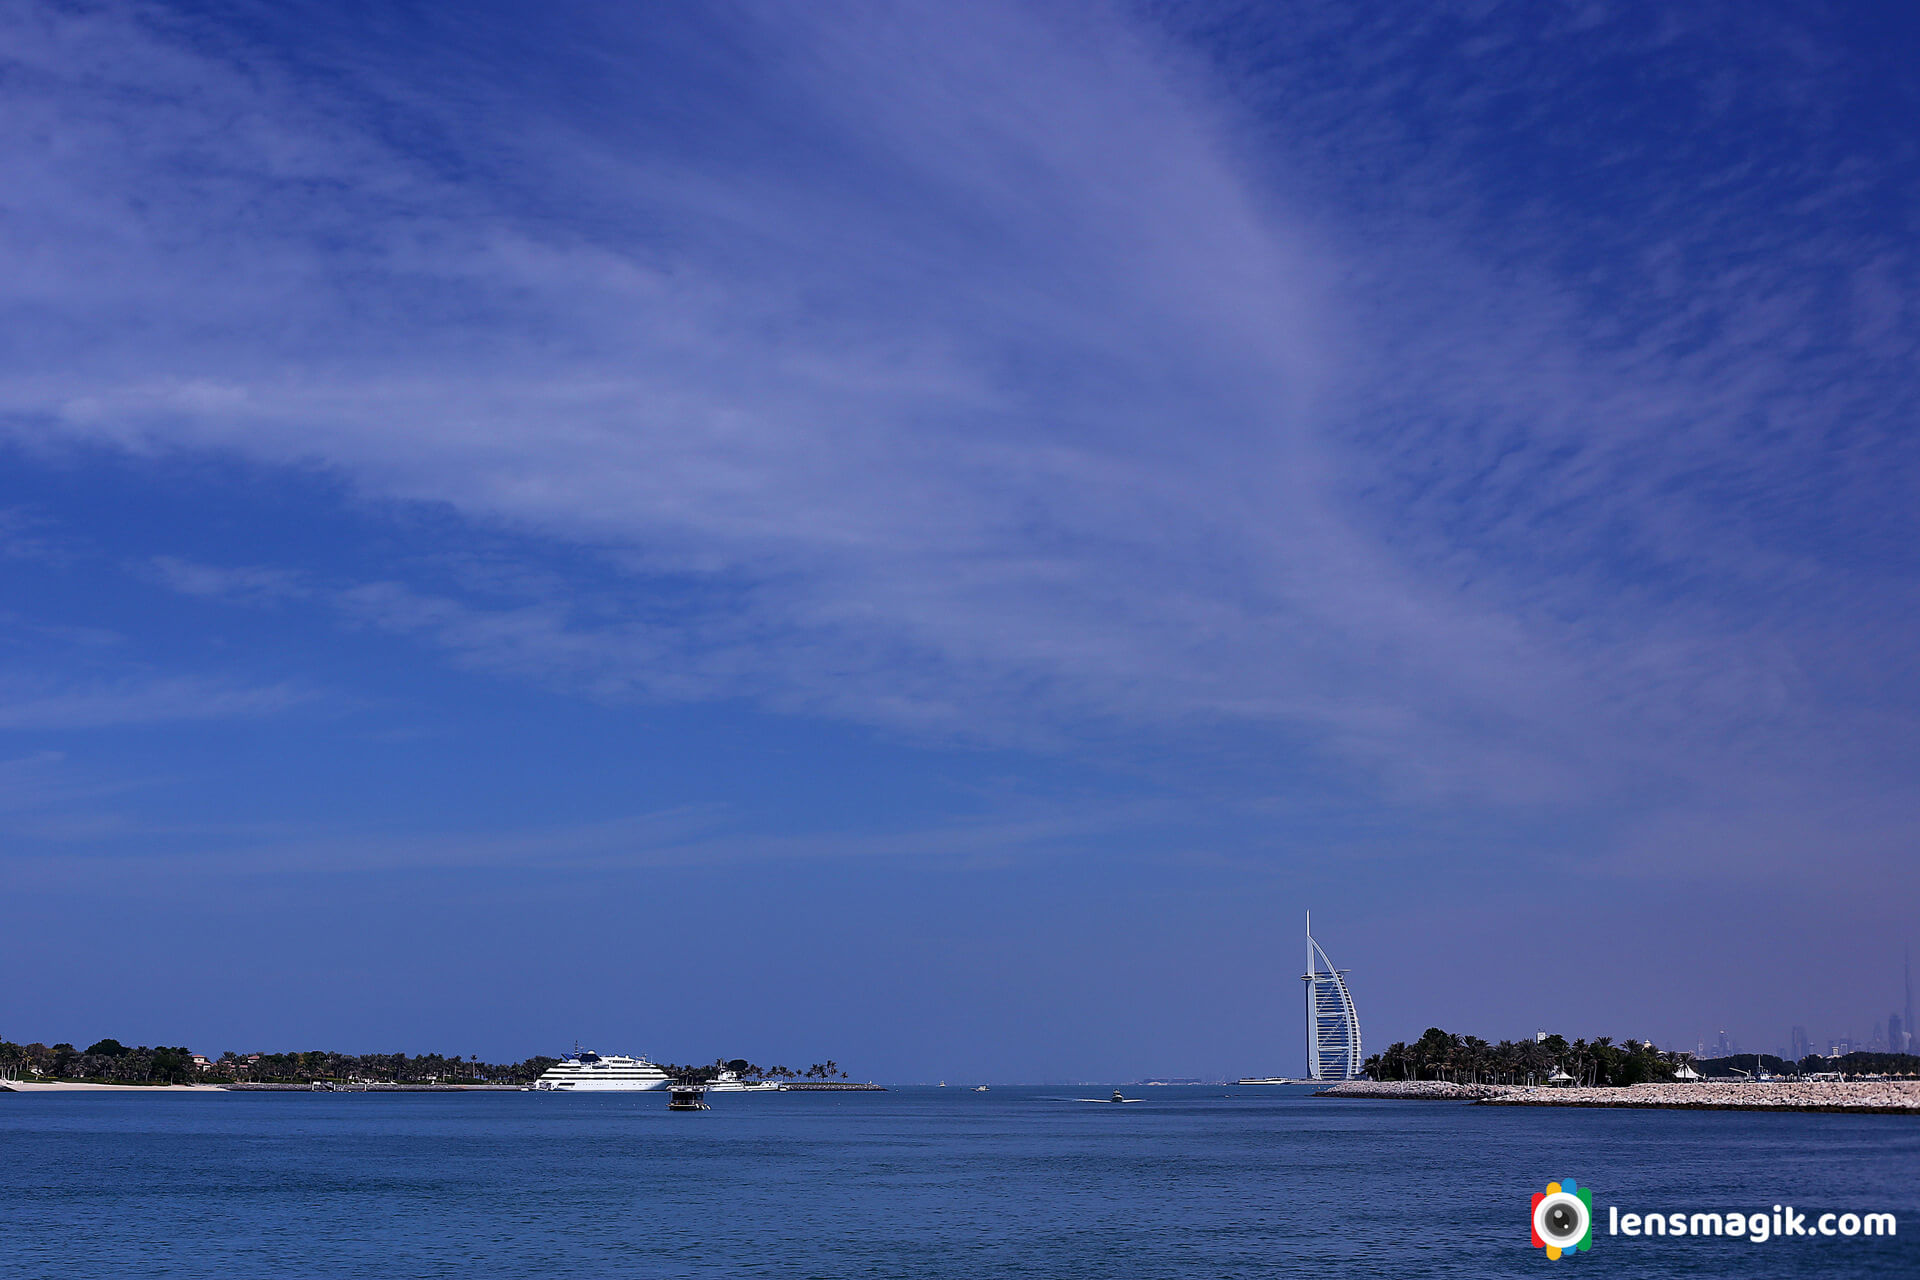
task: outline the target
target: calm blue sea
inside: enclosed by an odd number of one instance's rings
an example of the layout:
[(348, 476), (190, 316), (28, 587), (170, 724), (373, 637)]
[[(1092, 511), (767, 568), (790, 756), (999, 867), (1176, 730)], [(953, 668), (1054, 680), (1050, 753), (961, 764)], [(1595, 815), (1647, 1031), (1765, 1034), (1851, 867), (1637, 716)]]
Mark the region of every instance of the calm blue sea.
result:
[[(1074, 1102), (1109, 1090), (1085, 1088), (902, 1089), (882, 1094), (714, 1095), (710, 1113), (669, 1114), (664, 1095), (0, 1094), (0, 1275), (41, 1277), (1019, 1277), (1500, 1276), (1600, 1272), (1641, 1276), (1920, 1276), (1920, 1122), (1910, 1118), (1485, 1108), (1439, 1103), (1331, 1101), (1269, 1088), (1137, 1088), (1138, 1106)], [(1552, 1178), (1586, 1181), (1603, 1209), (1769, 1209), (1775, 1204), (1900, 1214), (1897, 1240), (1636, 1240), (1598, 1235), (1590, 1253), (1552, 1262), (1528, 1245), (1528, 1198)]]

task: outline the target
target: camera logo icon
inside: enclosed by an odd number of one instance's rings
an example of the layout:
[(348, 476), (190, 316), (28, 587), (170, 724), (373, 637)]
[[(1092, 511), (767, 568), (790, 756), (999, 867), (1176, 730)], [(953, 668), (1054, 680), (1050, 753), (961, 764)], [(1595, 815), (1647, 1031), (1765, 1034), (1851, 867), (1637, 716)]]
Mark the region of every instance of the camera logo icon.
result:
[(1545, 1248), (1548, 1259), (1557, 1260), (1569, 1250), (1589, 1251), (1592, 1240), (1592, 1197), (1590, 1189), (1570, 1179), (1548, 1183), (1545, 1191), (1532, 1196), (1531, 1230), (1533, 1248)]

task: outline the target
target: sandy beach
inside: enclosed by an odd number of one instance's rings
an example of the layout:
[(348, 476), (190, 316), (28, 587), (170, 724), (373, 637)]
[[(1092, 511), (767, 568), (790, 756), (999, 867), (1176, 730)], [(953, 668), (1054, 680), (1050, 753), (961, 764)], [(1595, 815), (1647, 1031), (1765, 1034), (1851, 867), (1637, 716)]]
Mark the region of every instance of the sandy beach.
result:
[(71, 1082), (34, 1082), (7, 1080), (0, 1082), (0, 1091), (25, 1093), (42, 1092), (99, 1091), (131, 1092), (144, 1094), (194, 1092), (198, 1093), (225, 1092), (225, 1087), (220, 1085), (131, 1085)]
[(1618, 1088), (1470, 1085), (1433, 1081), (1345, 1081), (1321, 1091), (1319, 1097), (1467, 1101), (1487, 1105), (1819, 1111), (1920, 1114), (1920, 1081), (1812, 1081), (1657, 1083)]

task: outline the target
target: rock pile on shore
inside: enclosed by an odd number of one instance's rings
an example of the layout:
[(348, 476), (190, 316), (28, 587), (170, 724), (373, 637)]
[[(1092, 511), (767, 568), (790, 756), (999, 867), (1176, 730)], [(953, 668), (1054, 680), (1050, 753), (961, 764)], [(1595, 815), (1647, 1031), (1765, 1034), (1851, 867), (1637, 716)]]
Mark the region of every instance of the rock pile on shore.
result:
[(1321, 1096), (1358, 1098), (1448, 1099), (1507, 1105), (1884, 1112), (1920, 1114), (1920, 1081), (1782, 1081), (1766, 1082), (1720, 1081), (1642, 1084), (1622, 1088), (1468, 1085), (1434, 1081), (1345, 1081), (1321, 1091)]
[(1510, 1091), (1506, 1086), (1474, 1084), (1459, 1084), (1441, 1081), (1385, 1081), (1352, 1080), (1340, 1082), (1320, 1091), (1318, 1095), (1339, 1097), (1483, 1101), (1500, 1096)]
[(1695, 1083), (1665, 1083), (1636, 1085), (1626, 1088), (1514, 1088), (1485, 1101), (1509, 1105), (1533, 1105), (1844, 1111), (1909, 1112), (1920, 1116), (1920, 1083), (1905, 1081), (1856, 1081), (1836, 1082), (1802, 1081), (1749, 1082), (1704, 1081)]

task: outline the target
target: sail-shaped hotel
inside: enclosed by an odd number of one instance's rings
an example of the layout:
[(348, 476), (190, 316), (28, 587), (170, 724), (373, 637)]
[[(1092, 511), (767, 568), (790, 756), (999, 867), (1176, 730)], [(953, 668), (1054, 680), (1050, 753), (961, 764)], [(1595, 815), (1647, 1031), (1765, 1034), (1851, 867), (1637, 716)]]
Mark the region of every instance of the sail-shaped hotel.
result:
[(1342, 970), (1336, 968), (1312, 935), (1310, 913), (1306, 916), (1307, 972), (1302, 976), (1307, 986), (1307, 1044), (1309, 1077), (1314, 1080), (1339, 1080), (1361, 1078), (1364, 1059), (1360, 1029), (1354, 1004)]
[[(1307, 985), (1306, 1030), (1308, 1079), (1333, 1081), (1362, 1078), (1364, 1057), (1360, 1029), (1353, 999), (1344, 978), (1345, 970), (1336, 969), (1312, 935), (1310, 911), (1306, 919), (1307, 972), (1302, 977)], [(1274, 1085), (1300, 1083), (1287, 1077), (1241, 1078), (1242, 1085)]]

